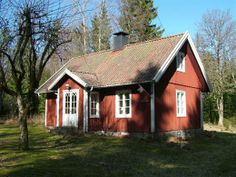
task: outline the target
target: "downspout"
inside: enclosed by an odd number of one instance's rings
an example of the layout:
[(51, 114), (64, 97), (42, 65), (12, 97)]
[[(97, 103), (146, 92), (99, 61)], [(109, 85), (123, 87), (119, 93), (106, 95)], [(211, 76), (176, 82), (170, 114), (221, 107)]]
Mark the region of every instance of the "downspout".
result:
[(200, 92), (200, 128), (202, 132), (203, 130), (203, 119), (204, 111), (203, 113), (204, 109), (203, 107), (204, 103), (204, 96), (203, 92)]
[(57, 115), (56, 127), (59, 127), (59, 119), (60, 111), (59, 113), (60, 107), (59, 108), (60, 104), (60, 89), (58, 88), (57, 96), (56, 105), (57, 103), (56, 107)]
[(83, 111), (84, 109), (83, 115), (84, 113), (83, 124), (83, 130), (84, 132), (88, 132), (88, 92), (86, 88), (84, 88), (84, 102), (83, 106), (84, 104), (84, 108)]
[(150, 100), (151, 106), (150, 104), (151, 110), (151, 116), (150, 125), (150, 129), (152, 134), (156, 132), (156, 125), (155, 116), (156, 112), (155, 99), (155, 82), (154, 80), (151, 84), (151, 102)]
[(47, 127), (47, 118), (48, 112), (47, 114), (48, 110), (48, 98), (46, 96), (45, 103), (45, 127)]

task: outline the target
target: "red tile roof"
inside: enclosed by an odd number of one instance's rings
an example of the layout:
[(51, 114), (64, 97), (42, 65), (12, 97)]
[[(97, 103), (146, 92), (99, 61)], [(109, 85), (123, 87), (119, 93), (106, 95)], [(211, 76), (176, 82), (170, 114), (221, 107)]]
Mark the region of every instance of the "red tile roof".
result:
[(67, 69), (84, 81), (88, 86), (101, 87), (105, 87), (119, 85), (123, 85), (148, 82), (151, 82), (156, 74), (183, 36), (185, 34), (179, 34), (177, 35), (171, 36), (139, 43), (125, 45), (122, 49), (118, 50), (110, 50), (93, 53), (78, 57), (72, 59), (66, 64), (47, 81), (37, 90), (38, 93), (47, 92), (49, 91), (48, 88), (61, 73), (66, 69)]

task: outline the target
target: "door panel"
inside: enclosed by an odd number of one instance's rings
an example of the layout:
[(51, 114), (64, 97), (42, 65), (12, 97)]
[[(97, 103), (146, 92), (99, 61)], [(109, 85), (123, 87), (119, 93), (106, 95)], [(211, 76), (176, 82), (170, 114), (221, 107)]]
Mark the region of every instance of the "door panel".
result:
[(68, 127), (78, 127), (78, 119), (79, 115), (78, 111), (79, 97), (79, 90), (77, 89), (72, 89), (70, 90), (64, 90), (63, 93), (63, 120), (62, 125)]

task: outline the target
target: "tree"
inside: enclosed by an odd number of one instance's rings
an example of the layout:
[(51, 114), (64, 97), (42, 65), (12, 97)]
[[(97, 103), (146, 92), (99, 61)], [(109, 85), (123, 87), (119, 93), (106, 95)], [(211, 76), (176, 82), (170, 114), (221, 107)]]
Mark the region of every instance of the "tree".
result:
[(92, 20), (91, 38), (92, 42), (91, 43), (93, 51), (99, 51), (104, 50), (109, 48), (109, 38), (112, 30), (111, 29), (110, 22), (106, 8), (105, 3), (105, 1), (101, 1), (103, 2), (100, 5), (100, 10), (98, 16), (96, 13), (94, 16)]
[(234, 76), (233, 71), (234, 67), (233, 63), (236, 57), (236, 21), (233, 20), (232, 17), (228, 11), (212, 10), (203, 15), (201, 23), (199, 25), (199, 32), (196, 37), (196, 41), (198, 49), (201, 53), (203, 59), (207, 69), (207, 71), (213, 86), (213, 95), (216, 101), (218, 113), (219, 117), (218, 122), (219, 125), (223, 125), (224, 113), (224, 94), (232, 90), (233, 88), (231, 83), (234, 82)]
[(82, 21), (79, 25), (79, 26), (72, 30), (72, 35), (71, 33), (72, 39), (72, 44), (69, 44), (70, 48), (71, 46), (72, 55), (78, 56), (86, 54), (90, 52), (90, 43), (89, 28), (87, 26), (86, 27)]
[(119, 19), (120, 27), (121, 25), (122, 30), (129, 33), (129, 42), (132, 43), (140, 41), (144, 41), (150, 39), (154, 37), (161, 37), (161, 36), (164, 31), (160, 26), (156, 26), (155, 24), (152, 24), (152, 20), (156, 18), (158, 14), (157, 13), (157, 8), (155, 8), (153, 4), (153, 0), (138, 0), (140, 1), (132, 0), (121, 0), (121, 15)]
[(6, 23), (4, 30), (1, 30), (0, 51), (0, 90), (1, 90), (17, 99), (18, 115), (20, 130), (20, 148), (26, 151), (29, 147), (28, 136), (27, 118), (29, 115), (31, 110), (36, 102), (37, 96), (34, 92), (38, 87), (45, 67), (52, 56), (60, 46), (68, 42), (64, 37), (62, 39), (63, 25), (61, 16), (56, 15), (48, 12), (50, 5), (48, 0), (40, 0), (38, 1), (24, 1), (18, 2), (11, 1), (11, 5), (14, 15), (10, 16), (4, 21), (9, 21), (13, 23)]
[(72, 51), (71, 51), (75, 56), (82, 55), (86, 54), (90, 52), (90, 39), (88, 23), (88, 16), (87, 12), (91, 10), (88, 9), (88, 6), (92, 4), (90, 4), (91, 0), (73, 0), (74, 2), (74, 7), (77, 15), (78, 13), (80, 16), (79, 20), (77, 20), (79, 23), (78, 27), (75, 27), (72, 32), (72, 43), (70, 46), (72, 47)]

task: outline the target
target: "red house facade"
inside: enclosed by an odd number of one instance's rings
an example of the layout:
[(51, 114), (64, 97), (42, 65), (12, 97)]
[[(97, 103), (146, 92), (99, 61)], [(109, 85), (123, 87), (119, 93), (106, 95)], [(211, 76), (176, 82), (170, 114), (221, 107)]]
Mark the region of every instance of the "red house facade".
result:
[[(122, 45), (117, 48), (111, 50), (89, 54), (76, 58), (72, 59), (67, 63), (35, 91), (39, 94), (45, 93), (47, 96), (45, 107), (45, 126), (50, 128), (61, 127), (77, 127), (85, 132), (92, 131), (117, 132), (120, 133), (149, 133), (172, 132), (183, 130), (200, 130), (202, 126), (202, 93), (210, 91), (210, 84), (207, 78), (203, 65), (190, 36), (188, 33), (168, 37), (130, 45)], [(117, 33), (117, 38), (124, 38), (124, 33)]]

